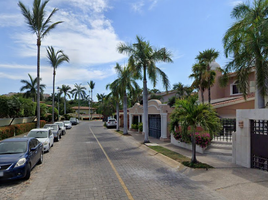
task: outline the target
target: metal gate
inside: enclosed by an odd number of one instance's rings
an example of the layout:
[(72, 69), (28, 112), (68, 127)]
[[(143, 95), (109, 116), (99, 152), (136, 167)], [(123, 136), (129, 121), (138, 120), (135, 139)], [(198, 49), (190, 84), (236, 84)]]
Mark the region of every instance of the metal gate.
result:
[(268, 121), (266, 120), (252, 120), (250, 121), (251, 127), (251, 166), (252, 168), (256, 168), (268, 171), (268, 125)]
[(149, 115), (149, 136), (159, 139), (161, 136), (161, 116), (159, 115)]
[(236, 132), (236, 119), (231, 119), (223, 118), (221, 119), (220, 120), (220, 121), (222, 125), (223, 128), (221, 130), (213, 139), (219, 141), (233, 142), (232, 141), (232, 133), (235, 132)]

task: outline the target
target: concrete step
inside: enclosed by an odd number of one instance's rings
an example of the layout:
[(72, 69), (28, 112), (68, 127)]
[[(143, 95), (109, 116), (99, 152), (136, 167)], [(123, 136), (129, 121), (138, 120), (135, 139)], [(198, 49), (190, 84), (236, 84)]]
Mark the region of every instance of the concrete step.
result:
[(221, 149), (225, 149), (232, 150), (232, 144), (217, 143), (212, 142), (210, 146), (208, 147), (210, 148)]
[(213, 148), (209, 148), (203, 153), (208, 154), (221, 155), (232, 156), (232, 149), (227, 149)]

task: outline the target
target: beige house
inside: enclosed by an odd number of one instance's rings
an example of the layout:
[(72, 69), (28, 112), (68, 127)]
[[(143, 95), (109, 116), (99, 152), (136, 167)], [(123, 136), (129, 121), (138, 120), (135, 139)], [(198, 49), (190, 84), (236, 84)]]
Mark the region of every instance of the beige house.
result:
[[(162, 140), (169, 140), (170, 136), (170, 134), (168, 128), (169, 117), (172, 111), (172, 107), (171, 109), (167, 104), (162, 104), (161, 101), (152, 99), (154, 100), (148, 100), (148, 111), (149, 117), (148, 115), (149, 129), (149, 136), (157, 138), (159, 138)], [(129, 129), (130, 129), (133, 122), (135, 121), (142, 122), (143, 120), (143, 105), (138, 104), (137, 102), (134, 106), (128, 109), (129, 117)]]
[[(96, 108), (92, 108), (91, 106), (89, 110), (89, 107), (84, 106), (80, 106), (80, 115), (81, 119), (87, 118), (87, 119), (91, 117), (92, 115), (92, 119), (101, 119), (104, 117), (100, 114), (97, 114), (96, 112)], [(76, 107), (72, 107), (72, 108), (75, 112), (75, 115), (78, 116), (78, 106), (74, 106)], [(90, 112), (90, 116), (89, 114)]]

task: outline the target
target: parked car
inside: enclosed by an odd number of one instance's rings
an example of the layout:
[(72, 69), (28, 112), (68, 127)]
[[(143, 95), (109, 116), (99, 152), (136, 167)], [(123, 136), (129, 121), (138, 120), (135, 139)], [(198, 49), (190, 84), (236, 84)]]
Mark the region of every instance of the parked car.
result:
[(71, 121), (72, 125), (77, 125), (79, 122), (80, 121), (76, 118), (70, 118), (70, 123)]
[(58, 142), (62, 135), (62, 131), (59, 126), (58, 124), (46, 124), (45, 123), (44, 128), (51, 129), (53, 133), (54, 137), (54, 141), (57, 141)]
[(66, 128), (63, 122), (55, 122), (54, 124), (60, 125), (59, 126), (62, 131), (62, 135), (65, 135), (66, 133)]
[(72, 123), (69, 121), (65, 121), (63, 122), (66, 128), (67, 129), (71, 129), (72, 127)]
[(116, 127), (117, 123), (117, 120), (113, 118), (109, 118), (106, 123), (106, 126), (107, 128), (112, 127)]
[(53, 146), (54, 142), (54, 137), (53, 133), (51, 129), (44, 128), (41, 128), (37, 129), (32, 129), (27, 135), (27, 137), (33, 137), (37, 139), (43, 144), (44, 152), (49, 152), (50, 148)]
[(35, 138), (31, 137), (23, 137), (21, 138), (12, 138), (6, 139), (0, 142), (0, 180), (8, 180), (19, 179), (23, 178), (28, 179), (30, 178), (32, 168), (37, 164), (41, 164), (43, 161), (43, 144)]

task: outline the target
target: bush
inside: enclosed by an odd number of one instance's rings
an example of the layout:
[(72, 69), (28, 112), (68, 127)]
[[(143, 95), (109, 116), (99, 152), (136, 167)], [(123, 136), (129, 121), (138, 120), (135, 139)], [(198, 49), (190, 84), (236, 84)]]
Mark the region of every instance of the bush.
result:
[[(211, 142), (212, 138), (211, 138), (209, 133), (205, 132), (197, 132), (195, 133), (196, 145), (198, 145), (203, 148), (208, 146)], [(187, 143), (191, 143), (191, 132), (188, 131), (187, 135), (182, 135), (181, 132), (177, 132), (173, 134), (175, 139), (180, 141), (181, 142)]]
[(138, 129), (138, 124), (132, 124), (131, 127), (133, 129)]
[(142, 132), (143, 130), (143, 123), (139, 123), (138, 126), (139, 131)]

